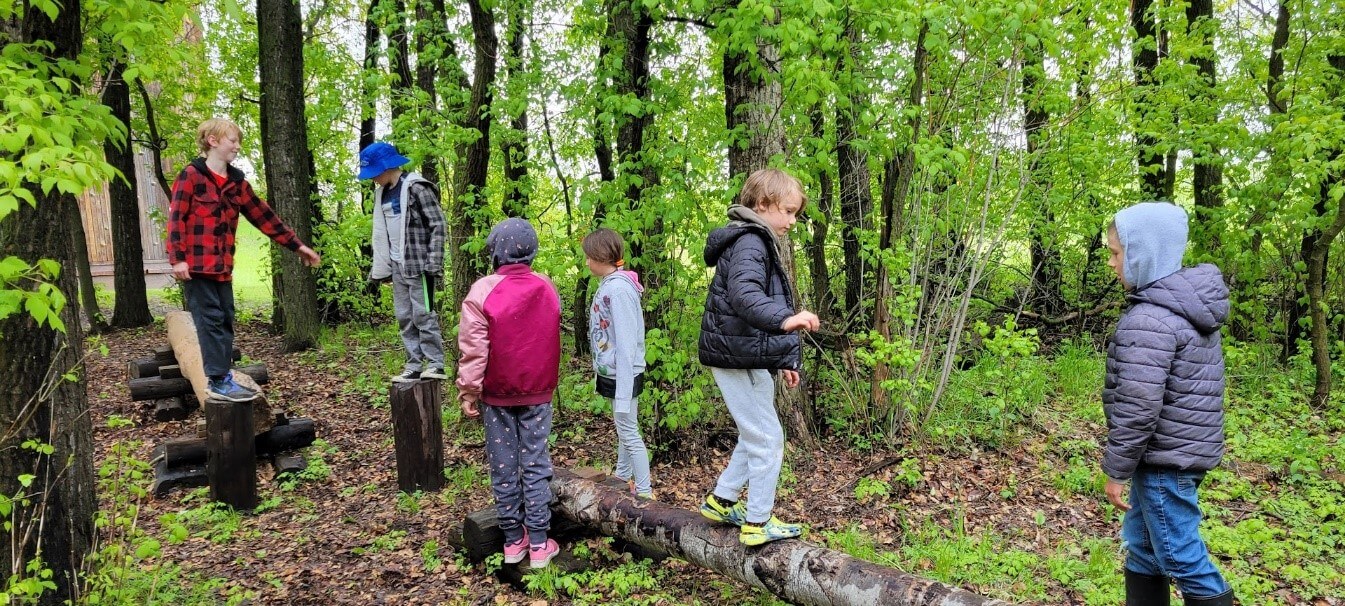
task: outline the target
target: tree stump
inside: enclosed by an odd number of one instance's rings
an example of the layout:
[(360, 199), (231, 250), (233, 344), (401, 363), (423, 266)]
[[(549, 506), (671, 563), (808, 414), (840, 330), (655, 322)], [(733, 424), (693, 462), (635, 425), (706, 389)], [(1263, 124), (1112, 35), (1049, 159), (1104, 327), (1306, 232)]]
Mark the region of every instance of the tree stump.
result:
[(441, 385), (439, 381), (416, 381), (407, 383), (393, 383), (390, 389), (390, 399), (393, 424), (399, 489), (404, 492), (440, 490), (445, 485), (441, 411), (442, 401)]
[(248, 403), (213, 401), (204, 404), (207, 429), (207, 461), (206, 468), (210, 486), (210, 495), (212, 499), (226, 504), (238, 510), (253, 510), (258, 502), (257, 493), (256, 448), (252, 405)]

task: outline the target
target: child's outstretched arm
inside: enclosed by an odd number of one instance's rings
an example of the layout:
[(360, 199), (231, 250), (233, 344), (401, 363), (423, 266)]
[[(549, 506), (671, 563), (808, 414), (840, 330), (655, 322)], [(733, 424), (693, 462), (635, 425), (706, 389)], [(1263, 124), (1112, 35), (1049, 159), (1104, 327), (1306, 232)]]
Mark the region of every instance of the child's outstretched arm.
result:
[(274, 211), (265, 201), (255, 194), (250, 184), (244, 181), (242, 185), (242, 194), (240, 198), (240, 209), (245, 217), (262, 232), (278, 244), (300, 255), (305, 265), (316, 268), (320, 263), (320, 256), (299, 239), (295, 233)]
[(1102, 466), (1104, 473), (1114, 481), (1123, 482), (1130, 478), (1141, 461), (1154, 432), (1163, 407), (1167, 382), (1176, 350), (1176, 337), (1172, 330), (1155, 318), (1139, 313), (1132, 313), (1122, 317), (1117, 329), (1111, 354), (1115, 362), (1115, 382), (1107, 414), (1109, 430)]
[(460, 355), (456, 384), (463, 413), (469, 417), (480, 416), (475, 403), (480, 399), (489, 354), (489, 322), (482, 306), (488, 290), (479, 283), (474, 285), (462, 304), (458, 339)]

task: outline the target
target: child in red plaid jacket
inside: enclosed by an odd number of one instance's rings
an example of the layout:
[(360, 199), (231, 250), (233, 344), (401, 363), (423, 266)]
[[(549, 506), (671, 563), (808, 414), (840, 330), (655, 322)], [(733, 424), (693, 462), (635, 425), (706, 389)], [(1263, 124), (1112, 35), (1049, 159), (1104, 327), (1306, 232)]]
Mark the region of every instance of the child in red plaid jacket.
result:
[(240, 170), (230, 165), (240, 150), (241, 129), (231, 121), (213, 118), (198, 126), (197, 143), (202, 154), (183, 169), (173, 184), (170, 206), (167, 251), (174, 277), (182, 283), (184, 298), (194, 320), (211, 397), (236, 402), (251, 401), (257, 394), (233, 381), (230, 365), (230, 355), (233, 345), (234, 302), (231, 278), (239, 213), (275, 242), (299, 254), (306, 266), (315, 267), (322, 261), (318, 254), (298, 239), (294, 231), (279, 218), (265, 201), (256, 195)]

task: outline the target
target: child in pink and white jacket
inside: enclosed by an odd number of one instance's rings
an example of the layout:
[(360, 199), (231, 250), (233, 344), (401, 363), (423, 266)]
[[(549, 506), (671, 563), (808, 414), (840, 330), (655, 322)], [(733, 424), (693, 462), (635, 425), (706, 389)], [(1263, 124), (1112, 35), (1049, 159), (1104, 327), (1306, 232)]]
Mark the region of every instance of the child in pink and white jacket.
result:
[(466, 417), (483, 417), (491, 482), (501, 529), (505, 535), (504, 562), (514, 564), (528, 556), (532, 568), (543, 568), (560, 552), (556, 541), (547, 538), (550, 516), (552, 466), (547, 445), (552, 423), (551, 403), (558, 380), (560, 353), (560, 301), (551, 279), (530, 268), (538, 247), (537, 233), (525, 219), (510, 218), (495, 225), (485, 243), (496, 271), (474, 283), (462, 305), (459, 333), (460, 357), (457, 382), (461, 409)]

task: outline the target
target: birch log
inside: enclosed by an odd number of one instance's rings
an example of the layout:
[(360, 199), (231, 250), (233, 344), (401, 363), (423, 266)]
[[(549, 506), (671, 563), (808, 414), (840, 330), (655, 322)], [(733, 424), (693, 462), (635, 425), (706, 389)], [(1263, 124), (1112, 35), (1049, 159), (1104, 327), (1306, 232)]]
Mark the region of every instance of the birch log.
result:
[(606, 534), (666, 553), (769, 592), (793, 604), (831, 606), (1011, 606), (1008, 602), (987, 598), (962, 589), (854, 558), (845, 554), (796, 539), (778, 541), (754, 548), (741, 545), (736, 527), (709, 522), (698, 513), (672, 507), (653, 501), (638, 500), (627, 493), (603, 486), (558, 467), (551, 485), (559, 503), (554, 507), (565, 516)]
[[(165, 321), (168, 338), (181, 373), (190, 383), (198, 401), (204, 403), (208, 401), (208, 382), (203, 368), (202, 357), (195, 327), (190, 314), (184, 311), (176, 311), (166, 314)], [(274, 425), (274, 419), (269, 404), (259, 385), (248, 376), (240, 373), (234, 373), (235, 381), (240, 385), (256, 391), (258, 395), (251, 403), (255, 431), (265, 431)]]

